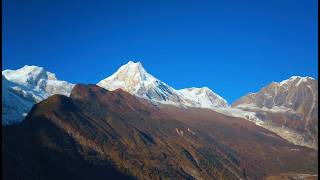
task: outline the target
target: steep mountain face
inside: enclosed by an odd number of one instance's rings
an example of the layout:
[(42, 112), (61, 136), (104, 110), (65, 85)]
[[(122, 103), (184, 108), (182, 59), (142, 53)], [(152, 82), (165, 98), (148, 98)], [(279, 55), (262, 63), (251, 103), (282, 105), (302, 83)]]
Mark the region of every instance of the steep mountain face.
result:
[(157, 102), (169, 104), (179, 104), (183, 102), (183, 100), (179, 95), (174, 89), (163, 82), (157, 79), (145, 71), (140, 62), (135, 63), (130, 60), (128, 63), (120, 67), (114, 74), (107, 78), (99, 82), (97, 85), (104, 88), (108, 90), (114, 90), (120, 88), (125, 91), (129, 92), (131, 94), (147, 99)]
[(222, 98), (207, 88), (191, 88), (179, 90), (176, 90), (165, 83), (157, 79), (148, 73), (147, 73), (140, 62), (134, 63), (136, 62), (129, 61), (128, 63), (120, 67), (114, 74), (96, 84), (108, 90), (114, 90), (120, 88), (136, 96), (156, 102), (164, 104), (171, 104), (181, 106), (188, 106), (209, 108), (216, 107), (223, 107), (227, 106), (227, 102)]
[(255, 112), (258, 119), (264, 122), (266, 127), (271, 130), (276, 131), (285, 138), (289, 135), (287, 138), (293, 143), (303, 145), (317, 149), (318, 141), (318, 82), (314, 78), (294, 76), (279, 83), (273, 82), (256, 93), (252, 93), (240, 98), (231, 106), (250, 112)]
[(285, 108), (293, 110), (299, 113), (307, 114), (311, 111), (312, 112), (315, 108), (316, 103), (317, 105), (317, 91), (318, 87), (317, 82), (314, 78), (308, 77), (304, 77), (294, 76), (279, 83), (273, 82), (267, 86), (261, 89), (259, 92), (250, 94), (246, 96), (242, 97), (238, 100), (234, 102), (233, 106), (242, 107), (246, 105), (250, 108), (250, 104), (259, 108), (264, 108), (271, 109), (275, 107), (284, 108), (282, 109), (287, 110)]
[(11, 124), (16, 122), (20, 122), (29, 111), (35, 102), (31, 96), (27, 94), (21, 94), (14, 91), (15, 90), (10, 87), (15, 87), (16, 85), (7, 80), (3, 75), (2, 78), (2, 124)]
[(184, 99), (188, 99), (191, 104), (191, 106), (196, 107), (207, 108), (211, 109), (218, 108), (223, 108), (228, 107), (228, 105), (227, 101), (217, 94), (213, 92), (213, 91), (206, 87), (202, 87), (204, 88), (189, 88), (178, 90), (178, 92), (180, 92), (184, 98)]
[(120, 89), (113, 91), (109, 91), (94, 85), (76, 85), (73, 89), (70, 96), (54, 95), (35, 105), (23, 122), (15, 126), (3, 126), (2, 147), (3, 158), (2, 162), (4, 179), (104, 179), (238, 179), (260, 179), (285, 173), (298, 174), (317, 174), (317, 152), (311, 149), (297, 146), (288, 143), (277, 135), (262, 128), (244, 119), (226, 116), (208, 109), (196, 108), (183, 109), (176, 106), (161, 104), (156, 106), (144, 99), (138, 98)]
[(2, 122), (3, 125), (18, 123), (22, 121), (24, 117), (29, 111), (34, 103), (40, 102), (42, 100), (54, 94), (69, 95), (74, 85), (65, 81), (61, 81), (57, 79), (53, 73), (44, 70), (44, 68), (36, 66), (25, 66), (17, 70), (6, 70), (2, 71), (2, 81), (3, 85), (2, 90), (3, 96), (2, 101), (3, 105)]

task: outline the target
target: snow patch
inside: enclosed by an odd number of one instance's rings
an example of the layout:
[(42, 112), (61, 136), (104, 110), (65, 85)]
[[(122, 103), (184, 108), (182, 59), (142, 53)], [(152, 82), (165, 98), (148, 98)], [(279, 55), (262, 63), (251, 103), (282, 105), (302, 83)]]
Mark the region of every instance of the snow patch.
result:
[(289, 108), (282, 106), (272, 106), (272, 108), (263, 107), (259, 107), (252, 103), (248, 103), (250, 104), (242, 104), (236, 105), (238, 106), (236, 107), (244, 110), (248, 110), (246, 111), (250, 110), (257, 111), (257, 110), (262, 111), (273, 112), (278, 113), (282, 112), (280, 113), (287, 112), (293, 112), (293, 110)]

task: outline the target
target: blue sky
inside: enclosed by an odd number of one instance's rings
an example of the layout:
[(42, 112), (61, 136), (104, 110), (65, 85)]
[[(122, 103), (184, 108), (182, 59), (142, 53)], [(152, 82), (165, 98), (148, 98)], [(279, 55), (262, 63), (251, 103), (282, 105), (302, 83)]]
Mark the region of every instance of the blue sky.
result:
[(41, 66), (56, 74), (58, 78), (72, 82), (95, 83), (110, 75), (129, 60), (140, 61), (149, 73), (177, 89), (194, 86), (199, 87), (206, 86), (212, 89), (230, 102), (250, 92), (258, 91), (261, 87), (273, 81), (280, 81), (294, 75), (318, 77), (318, 0), (261, 0), (223, 1), (155, 0), (135, 1), (113, 0), (92, 0), (88, 1), (78, 0), (3, 0), (2, 63), (2, 69), (17, 69), (26, 64)]

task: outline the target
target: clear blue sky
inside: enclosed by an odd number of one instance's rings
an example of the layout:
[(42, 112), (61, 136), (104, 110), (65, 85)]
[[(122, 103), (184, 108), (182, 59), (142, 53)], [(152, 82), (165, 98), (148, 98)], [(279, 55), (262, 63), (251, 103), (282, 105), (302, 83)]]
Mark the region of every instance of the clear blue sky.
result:
[(14, 69), (19, 68), (26, 64), (41, 66), (56, 74), (58, 78), (72, 82), (95, 83), (113, 73), (121, 65), (130, 60), (141, 61), (147, 71), (156, 77), (177, 89), (194, 86), (198, 87), (207, 86), (231, 102), (243, 95), (256, 91), (272, 81), (280, 81), (294, 75), (318, 77), (318, 0), (251, 0), (219, 1), (157, 0), (134, 1), (114, 0), (86, 0), (3, 0), (2, 63), (2, 69)]

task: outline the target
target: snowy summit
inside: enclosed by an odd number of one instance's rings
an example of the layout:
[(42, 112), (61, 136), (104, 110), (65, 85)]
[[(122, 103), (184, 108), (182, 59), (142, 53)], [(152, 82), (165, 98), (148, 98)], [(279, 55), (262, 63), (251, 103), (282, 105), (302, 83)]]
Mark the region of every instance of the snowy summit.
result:
[(122, 66), (113, 74), (109, 77), (100, 81), (97, 85), (104, 88), (108, 90), (114, 90), (120, 88), (136, 96), (156, 102), (165, 104), (169, 104), (187, 106), (200, 107), (204, 108), (223, 107), (227, 107), (227, 102), (217, 94), (213, 92), (208, 88), (188, 88), (180, 90), (176, 90), (172, 87), (154, 77), (145, 70), (140, 62), (129, 61), (128, 63)]
[(3, 95), (2, 102), (3, 103), (2, 124), (8, 124), (17, 123), (23, 120), (24, 116), (28, 113), (32, 106), (34, 104), (43, 100), (52, 95), (56, 94), (69, 95), (74, 85), (65, 81), (58, 80), (55, 75), (56, 74), (46, 71), (45, 71), (43, 67), (33, 66), (29, 66), (28, 65), (16, 70), (6, 70), (2, 71), (2, 81), (3, 85), (2, 90)]

